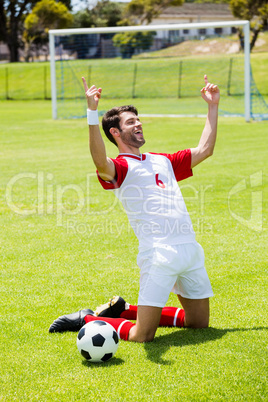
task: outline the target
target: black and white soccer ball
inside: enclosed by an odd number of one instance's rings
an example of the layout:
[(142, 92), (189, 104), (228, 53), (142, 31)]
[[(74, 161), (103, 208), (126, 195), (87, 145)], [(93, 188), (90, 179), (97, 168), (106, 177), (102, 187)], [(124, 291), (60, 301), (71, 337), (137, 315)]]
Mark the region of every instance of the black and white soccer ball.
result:
[(117, 333), (114, 328), (110, 324), (103, 321), (96, 320), (88, 323), (83, 326), (80, 330), (77, 337), (77, 345), (78, 349), (81, 354), (87, 361), (92, 362), (105, 362), (112, 358), (116, 352), (119, 345), (119, 341)]

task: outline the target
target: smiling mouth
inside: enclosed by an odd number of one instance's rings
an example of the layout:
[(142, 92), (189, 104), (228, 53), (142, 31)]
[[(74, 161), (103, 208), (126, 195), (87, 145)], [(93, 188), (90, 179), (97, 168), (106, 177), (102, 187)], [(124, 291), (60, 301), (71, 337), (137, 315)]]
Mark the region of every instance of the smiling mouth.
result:
[(143, 132), (140, 130), (133, 133), (136, 135), (138, 135), (143, 136)]

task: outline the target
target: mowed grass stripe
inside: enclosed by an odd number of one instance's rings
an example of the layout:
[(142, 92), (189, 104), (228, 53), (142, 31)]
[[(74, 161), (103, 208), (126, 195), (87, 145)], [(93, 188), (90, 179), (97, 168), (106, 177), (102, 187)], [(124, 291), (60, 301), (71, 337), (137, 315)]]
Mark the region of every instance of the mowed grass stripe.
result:
[[(113, 195), (102, 190), (97, 180), (93, 163), (88, 151), (88, 131), (85, 119), (52, 121), (49, 102), (35, 102), (1, 102), (0, 134), (1, 138), (0, 160), (1, 280), (1, 399), (5, 401), (96, 401), (178, 401), (236, 400), (265, 401), (267, 397), (266, 381), (267, 375), (267, 201), (268, 197), (266, 145), (267, 141), (267, 122), (246, 124), (242, 119), (220, 119), (218, 139), (214, 155), (194, 170), (194, 176), (180, 184), (200, 243), (205, 248), (206, 264), (215, 295), (211, 300), (211, 315), (210, 328), (202, 330), (159, 328), (155, 341), (144, 345), (120, 341), (118, 352), (109, 363), (101, 365), (87, 365), (76, 350), (76, 333), (48, 334), (48, 328), (52, 321), (61, 314), (73, 312), (85, 307), (93, 308), (118, 293), (131, 303), (136, 303), (139, 285), (139, 273), (136, 263), (137, 241), (119, 204), (114, 202)], [(169, 119), (143, 118), (146, 141), (143, 151), (170, 152), (197, 145), (204, 125), (204, 119)], [(250, 224), (254, 192), (261, 192), (263, 229), (257, 231), (237, 221), (238, 216)], [(24, 216), (14, 212), (6, 198), (8, 183), (17, 177), (12, 192), (14, 205), (21, 210), (37, 209), (32, 215)], [(228, 203), (229, 192), (244, 179), (247, 187), (232, 196)], [(70, 213), (79, 207), (78, 187), (84, 196), (85, 204), (78, 213)], [(117, 149), (105, 140), (108, 155), (115, 158)], [(38, 176), (43, 178), (43, 198), (38, 199)], [(256, 187), (251, 187), (252, 175), (258, 173), (261, 179)], [(179, 305), (175, 296), (171, 295), (167, 305)], [(24, 174), (36, 175), (31, 177), (16, 176)]]

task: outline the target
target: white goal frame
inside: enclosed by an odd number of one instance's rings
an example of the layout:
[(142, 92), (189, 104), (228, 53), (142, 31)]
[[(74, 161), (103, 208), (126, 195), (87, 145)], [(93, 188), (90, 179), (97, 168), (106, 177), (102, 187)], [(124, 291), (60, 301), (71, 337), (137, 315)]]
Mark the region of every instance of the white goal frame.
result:
[(240, 21), (210, 22), (179, 24), (149, 25), (133, 26), (111, 27), (87, 28), (59, 29), (49, 31), (50, 66), (51, 76), (51, 87), (52, 113), (53, 119), (57, 119), (57, 104), (56, 81), (55, 50), (55, 36), (75, 35), (84, 34), (118, 33), (121, 32), (133, 32), (156, 31), (191, 29), (213, 28), (230, 27), (242, 27), (244, 32), (244, 113), (245, 121), (249, 122), (251, 118), (251, 112), (250, 81), (250, 23), (246, 20), (238, 20)]

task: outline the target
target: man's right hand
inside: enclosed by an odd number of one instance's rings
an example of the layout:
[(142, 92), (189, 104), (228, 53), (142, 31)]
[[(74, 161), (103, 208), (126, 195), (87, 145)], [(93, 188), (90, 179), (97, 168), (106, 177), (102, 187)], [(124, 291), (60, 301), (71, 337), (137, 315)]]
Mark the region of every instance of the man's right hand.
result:
[(87, 100), (88, 108), (88, 109), (93, 110), (97, 110), (98, 106), (99, 100), (101, 96), (102, 89), (100, 88), (96, 89), (98, 88), (94, 85), (90, 87), (92, 88), (88, 88), (86, 81), (84, 77), (82, 77), (84, 87)]

